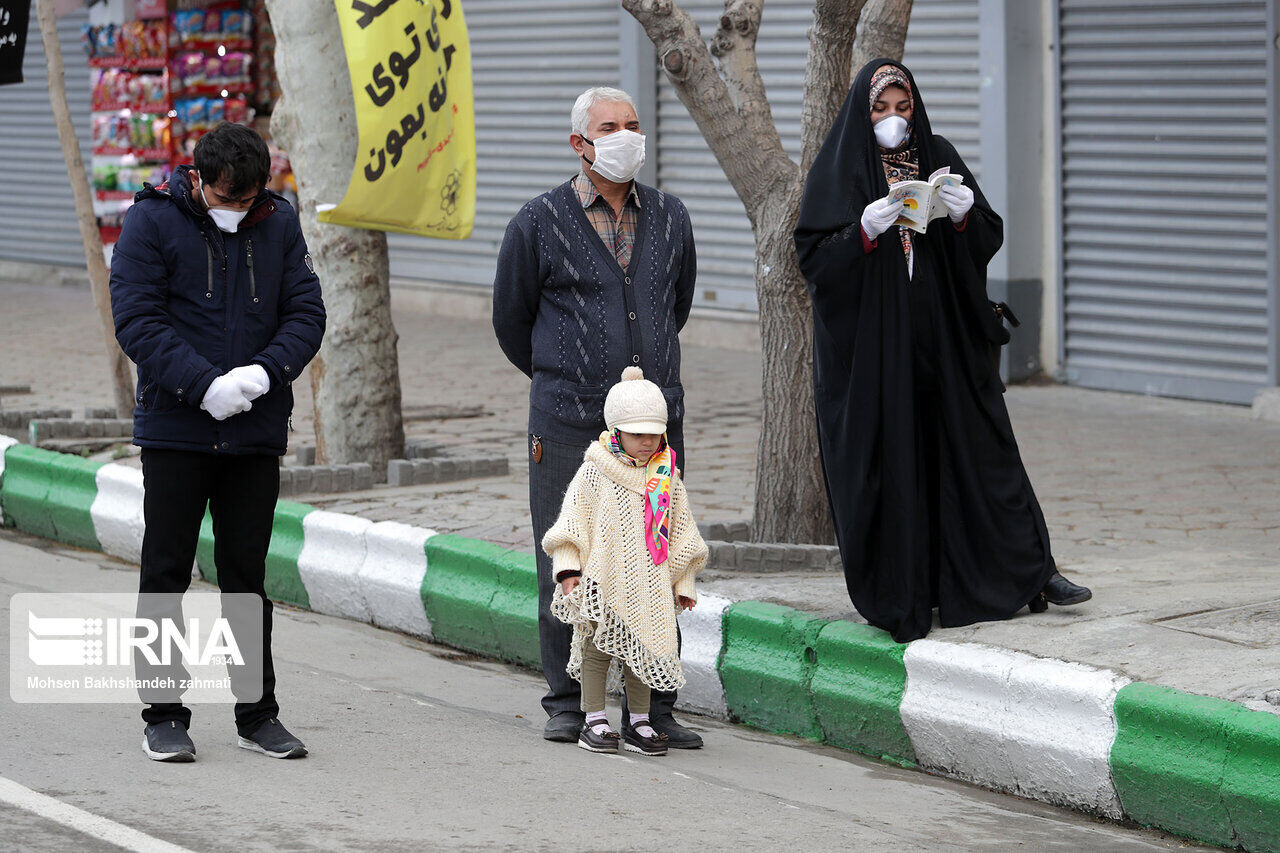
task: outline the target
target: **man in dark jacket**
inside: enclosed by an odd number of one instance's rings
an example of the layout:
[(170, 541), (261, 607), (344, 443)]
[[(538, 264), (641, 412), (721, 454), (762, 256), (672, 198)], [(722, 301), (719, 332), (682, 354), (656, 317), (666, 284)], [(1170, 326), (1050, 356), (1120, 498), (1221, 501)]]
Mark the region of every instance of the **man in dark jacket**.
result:
[[(530, 502), (539, 580), (539, 628), (543, 671), (550, 687), (542, 702), (549, 717), (544, 738), (576, 743), (583, 723), (579, 686), (566, 672), (573, 628), (557, 620), (549, 609), (557, 579), (540, 542), (558, 515), (569, 484), (587, 448), (605, 428), (603, 405), (607, 391), (632, 364), (660, 387), (669, 404), (668, 439), (684, 469), (682, 425), (684, 409), (678, 334), (690, 314), (696, 273), (696, 258), (689, 215), (679, 199), (633, 180), (644, 161), (644, 139), (633, 99), (621, 90), (599, 87), (584, 91), (573, 107), (569, 140), (579, 168), (574, 178), (527, 203), (508, 225), (499, 256), (494, 287), (493, 323), (500, 345), (510, 361), (532, 379), (529, 422)], [(703, 740), (672, 718), (675, 693), (653, 693), (650, 724), (676, 748), (698, 748)]]
[[(295, 212), (282, 197), (264, 191), (269, 175), (269, 152), (261, 137), (245, 126), (223, 123), (201, 138), (194, 149), (194, 168), (181, 166), (165, 186), (144, 189), (128, 212), (112, 257), (110, 291), (117, 341), (139, 368), (133, 442), (142, 448), (145, 531), (141, 557), (140, 592), (180, 596), (187, 589), (206, 505), (212, 516), (218, 582), (223, 593), (251, 593), (261, 598), (262, 644), (261, 695), (255, 682), (235, 707), (239, 746), (279, 758), (306, 755), (306, 748), (278, 722), (270, 644), (273, 607), (264, 589), (265, 565), (279, 487), (279, 457), (285, 453), (293, 399), (290, 385), (319, 349), (326, 321), (321, 293)], [(178, 690), (159, 696), (146, 694), (144, 751), (155, 760), (192, 761), (196, 751), (187, 732), (190, 716)], [(242, 698), (233, 670), (233, 690)]]

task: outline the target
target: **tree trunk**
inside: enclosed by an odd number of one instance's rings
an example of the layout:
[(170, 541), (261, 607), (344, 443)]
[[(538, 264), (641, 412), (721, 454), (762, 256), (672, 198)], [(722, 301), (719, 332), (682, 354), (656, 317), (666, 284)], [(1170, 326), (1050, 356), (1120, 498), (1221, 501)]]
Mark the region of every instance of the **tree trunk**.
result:
[(912, 0), (815, 0), (803, 106), (802, 161), (799, 167), (784, 153), (756, 61), (755, 48), (765, 0), (725, 0), (725, 11), (708, 47), (690, 16), (673, 0), (622, 0), (622, 5), (641, 24), (656, 47), (665, 72), (745, 206), (755, 237), (756, 280), (762, 344), (762, 416), (752, 530), (754, 541), (830, 543), (835, 536), (819, 459), (813, 394), (811, 306), (792, 240), (805, 176), (829, 130), (852, 81), (851, 60), (860, 19), (865, 18), (856, 55), (901, 57)]
[(266, 0), (277, 42), (276, 64), (283, 95), (273, 115), (272, 130), (289, 156), (299, 183), (300, 215), (304, 234), (323, 290), (328, 320), (322, 348), (310, 367), (314, 395), (317, 463), (369, 462), (377, 475), (384, 477), (388, 459), (403, 457), (404, 439), (397, 351), (398, 338), (391, 316), (387, 242), (384, 232), (319, 223), (315, 204), (340, 202), (350, 177), (358, 142), (353, 96), (338, 20), (331, 6), (319, 7), (308, 0)]
[(865, 10), (862, 25), (858, 33), (851, 67), (854, 74), (872, 59), (886, 57), (898, 61), (902, 60), (909, 21), (914, 0), (870, 0)]
[(765, 205), (755, 225), (756, 249), (756, 276), (762, 344), (762, 426), (757, 452), (755, 495), (751, 539), (758, 542), (793, 542), (823, 544), (834, 542), (834, 529), (818, 451), (812, 368), (813, 333), (810, 297), (799, 266), (792, 236), (798, 216), (802, 185), (798, 177), (789, 187), (779, 188)]
[(114, 403), (117, 418), (131, 418), (134, 407), (134, 385), (131, 365), (116, 341), (109, 294), (109, 274), (93, 208), (93, 198), (67, 101), (65, 87), (65, 72), (52, 0), (37, 0), (37, 8), (48, 73), (49, 98), (63, 153), (68, 177), (72, 190), (93, 299), (99, 316), (112, 383)]

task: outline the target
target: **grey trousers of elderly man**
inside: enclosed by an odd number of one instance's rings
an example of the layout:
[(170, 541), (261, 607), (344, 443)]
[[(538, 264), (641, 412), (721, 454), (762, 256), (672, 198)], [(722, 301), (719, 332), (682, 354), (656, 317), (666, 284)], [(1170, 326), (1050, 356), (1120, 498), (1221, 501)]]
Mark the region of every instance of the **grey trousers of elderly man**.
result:
[[(549, 688), (541, 702), (549, 717), (565, 712), (581, 712), (581, 689), (579, 683), (567, 674), (573, 628), (553, 615), (550, 610), (555, 587), (551, 559), (541, 547), (541, 540), (557, 519), (568, 487), (583, 461), (588, 444), (567, 444), (539, 438), (542, 451), (540, 461), (535, 461), (532, 450), (534, 437), (528, 435), (530, 503), (534, 533), (539, 591), (539, 634), (543, 670)], [(676, 692), (653, 691), (650, 712), (654, 717), (672, 713)], [(671, 437), (671, 444), (677, 454), (677, 465), (683, 472), (686, 468), (682, 438)]]

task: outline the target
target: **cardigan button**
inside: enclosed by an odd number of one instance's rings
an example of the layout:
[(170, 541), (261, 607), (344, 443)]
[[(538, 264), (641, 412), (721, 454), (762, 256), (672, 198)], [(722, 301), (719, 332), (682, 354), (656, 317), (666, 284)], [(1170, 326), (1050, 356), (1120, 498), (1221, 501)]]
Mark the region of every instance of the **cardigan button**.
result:
[(640, 357), (637, 353), (637, 355), (633, 355), (633, 357), (632, 362), (638, 364), (640, 361)]
[(626, 285), (630, 285), (631, 283), (631, 279), (630, 277), (626, 277), (625, 276), (624, 281)]
[(636, 315), (634, 312), (630, 312), (628, 316), (630, 320), (635, 321), (636, 319)]

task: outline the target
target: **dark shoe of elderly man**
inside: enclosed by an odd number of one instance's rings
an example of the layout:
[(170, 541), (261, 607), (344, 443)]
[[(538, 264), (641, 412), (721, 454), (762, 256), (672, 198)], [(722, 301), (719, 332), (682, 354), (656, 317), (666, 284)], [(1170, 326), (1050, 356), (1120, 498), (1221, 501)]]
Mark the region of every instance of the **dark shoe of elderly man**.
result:
[(665, 735), (667, 739), (667, 746), (674, 749), (697, 749), (702, 747), (704, 742), (700, 735), (677, 722), (671, 714), (659, 714), (651, 716), (649, 724), (659, 735)]
[(571, 743), (577, 743), (585, 721), (585, 713), (568, 711), (555, 714), (548, 720), (544, 728), (543, 737), (549, 741)]

